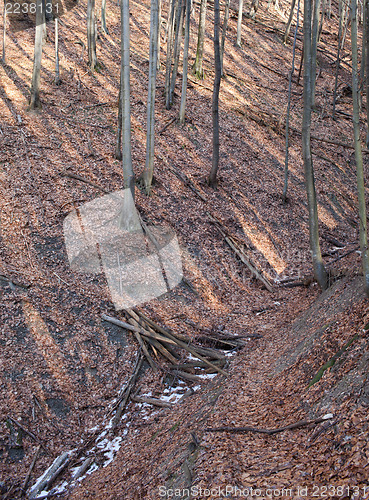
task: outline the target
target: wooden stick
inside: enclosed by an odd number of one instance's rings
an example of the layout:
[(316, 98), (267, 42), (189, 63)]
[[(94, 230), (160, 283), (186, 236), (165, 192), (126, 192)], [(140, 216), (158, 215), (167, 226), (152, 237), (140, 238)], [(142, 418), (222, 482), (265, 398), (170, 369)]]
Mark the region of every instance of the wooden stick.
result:
[(260, 433), (264, 434), (271, 435), (282, 432), (286, 430), (291, 430), (311, 425), (316, 425), (320, 423), (333, 418), (333, 414), (328, 414), (313, 420), (302, 420), (290, 425), (278, 428), (272, 429), (267, 429), (257, 428), (249, 426), (241, 427), (227, 427), (209, 428), (205, 429), (205, 432), (224, 432), (241, 433), (245, 432)]
[(143, 357), (140, 351), (137, 356), (134, 370), (129, 380), (125, 385), (119, 398), (120, 401), (116, 410), (116, 413), (113, 419), (112, 424), (112, 429), (114, 430), (118, 424), (133, 389), (138, 377), (138, 375), (143, 363)]
[(173, 408), (173, 403), (162, 401), (160, 399), (143, 396), (133, 396), (132, 394), (131, 399), (135, 402), (140, 403), (144, 403), (160, 407), (169, 408)]
[(175, 345), (177, 342), (174, 340), (169, 339), (171, 338), (166, 338), (156, 333), (155, 334), (141, 328), (133, 326), (129, 324), (110, 316), (103, 314), (102, 319), (109, 322), (133, 332), (136, 332), (148, 337), (154, 338), (162, 342), (169, 343), (167, 344)]
[(262, 282), (268, 291), (273, 292), (272, 285), (257, 269), (246, 256), (242, 249), (239, 248), (236, 242), (232, 238), (226, 237), (225, 240), (228, 244), (234, 251), (240, 259), (249, 269), (255, 277), (257, 279)]
[(22, 490), (25, 492), (31, 475), (37, 460), (40, 449), (41, 449), (41, 445), (39, 445), (36, 450), (34, 454), (33, 459), (32, 461), (28, 472), (22, 486)]
[(59, 174), (59, 175), (75, 179), (87, 184), (98, 189), (106, 194), (109, 194), (110, 192), (104, 189), (104, 188), (97, 184), (87, 179), (71, 172), (65, 171), (64, 171)]
[(25, 433), (35, 441), (38, 443), (40, 443), (40, 441), (34, 434), (29, 431), (21, 424), (16, 420), (9, 416), (7, 418), (13, 423), (17, 426)]
[(177, 120), (177, 116), (174, 116), (170, 121), (157, 132), (158, 135), (162, 134), (169, 126)]

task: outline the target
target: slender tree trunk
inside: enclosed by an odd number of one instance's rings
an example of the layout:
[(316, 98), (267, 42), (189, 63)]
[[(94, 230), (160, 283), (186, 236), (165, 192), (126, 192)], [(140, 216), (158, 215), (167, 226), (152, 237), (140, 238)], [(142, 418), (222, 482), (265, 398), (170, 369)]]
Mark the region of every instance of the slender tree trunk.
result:
[(316, 279), (321, 288), (324, 290), (328, 287), (326, 272), (321, 255), (319, 237), (317, 205), (311, 149), (311, 117), (312, 95), (312, 41), (311, 18), (311, 4), (310, 0), (304, 0), (304, 100), (303, 120), (302, 133), (302, 144), (306, 186), (309, 216), (309, 226), (310, 244), (314, 273)]
[(118, 101), (118, 125), (116, 139), (115, 155), (114, 155), (117, 160), (122, 160), (122, 106), (121, 98), (122, 84), (122, 69), (121, 67), (120, 76), (120, 83)]
[(319, 28), (318, 32), (318, 36), (317, 40), (319, 44), (320, 41), (322, 32), (324, 21), (326, 9), (326, 0), (323, 0), (322, 2), (322, 6), (320, 20)]
[(221, 70), (221, 76), (222, 78), (224, 73), (223, 70), (223, 66), (224, 52), (226, 36), (227, 29), (229, 17), (229, 10), (230, 0), (226, 0), (225, 3), (224, 22), (223, 20), (222, 36), (220, 50)]
[(3, 21), (3, 34), (2, 61), (5, 65), (6, 59), (6, 31), (7, 19), (6, 2), (4, 2)]
[(293, 18), (296, 1), (297, 0), (292, 0), (291, 5), (291, 7), (289, 17), (287, 22), (286, 25), (284, 37), (284, 44), (287, 44), (288, 39), (292, 22)]
[(259, 0), (252, 0), (249, 12), (248, 14), (251, 19), (255, 19), (259, 4)]
[(174, 48), (173, 67), (170, 85), (169, 97), (169, 101), (170, 107), (173, 105), (174, 93), (178, 71), (179, 62), (182, 40), (183, 27), (185, 4), (185, 0), (179, 0), (178, 5), (177, 20), (175, 38)]
[(175, 17), (176, 8), (179, 0), (170, 0), (169, 11), (168, 27), (167, 34), (167, 45), (166, 68), (165, 89), (166, 109), (170, 110), (170, 87), (172, 68), (173, 46), (174, 33)]
[(213, 145), (212, 166), (209, 178), (209, 185), (212, 187), (216, 187), (217, 181), (217, 173), (219, 165), (219, 96), (221, 77), (220, 54), (219, 31), (220, 18), (219, 11), (219, 0), (214, 0), (214, 48), (215, 70), (215, 75), (213, 92), (212, 105), (213, 131)]
[(91, 70), (95, 70), (97, 66), (96, 43), (96, 35), (95, 12), (95, 0), (88, 0), (87, 7), (87, 30), (88, 52), (88, 62)]
[(190, 27), (191, 4), (191, 0), (186, 0), (185, 9), (186, 7), (186, 13), (185, 34), (183, 54), (183, 67), (182, 88), (180, 110), (179, 115), (180, 123), (183, 125), (185, 121), (186, 96), (187, 92), (188, 68), (188, 55), (189, 49)]
[(106, 25), (106, 0), (102, 0), (101, 7), (101, 27), (105, 34), (109, 34), (109, 32)]
[(360, 138), (359, 111), (360, 113), (359, 102), (358, 67), (357, 44), (357, 0), (351, 0), (351, 32), (352, 54), (352, 83), (353, 105), (354, 142), (357, 173), (358, 203), (359, 201), (359, 223), (360, 243), (365, 292), (369, 298), (369, 259), (367, 235), (367, 223), (365, 199), (365, 190), (363, 168), (363, 162)]
[(318, 32), (319, 18), (320, 0), (315, 0), (314, 4), (314, 8), (312, 28), (312, 39), (311, 52), (312, 50), (311, 59), (311, 66), (312, 76), (311, 80), (312, 88), (312, 107), (316, 106), (315, 105), (315, 96), (316, 78), (317, 56)]
[(41, 108), (41, 104), (39, 96), (40, 84), (41, 61), (42, 59), (43, 35), (45, 27), (45, 12), (42, 5), (42, 0), (36, 0), (36, 31), (35, 36), (34, 57), (32, 78), (31, 89), (31, 94), (29, 106), (29, 109)]
[(203, 79), (204, 77), (204, 72), (202, 67), (203, 59), (203, 53), (205, 32), (207, 4), (207, 0), (201, 0), (200, 8), (200, 12), (198, 33), (197, 48), (195, 62), (192, 69), (193, 72), (198, 78)]
[(149, 82), (148, 89), (147, 112), (147, 129), (146, 152), (146, 162), (142, 177), (143, 182), (146, 194), (150, 193), (152, 183), (154, 166), (155, 120), (155, 95), (156, 85), (157, 63), (158, 40), (159, 34), (159, 0), (151, 0), (150, 38), (149, 67)]
[(121, 0), (121, 70), (122, 74), (121, 79), (121, 96), (122, 118), (122, 161), (124, 181), (124, 188), (131, 190), (133, 201), (135, 198), (135, 178), (132, 165), (131, 144), (131, 122), (130, 99), (130, 38), (129, 21), (130, 17), (129, 10), (129, 0)]
[(55, 25), (55, 84), (59, 86), (61, 82), (60, 78), (59, 59), (59, 30), (58, 19), (56, 16), (54, 21)]
[(243, 6), (243, 0), (239, 0), (238, 20), (237, 23), (237, 34), (236, 45), (239, 47), (241, 47), (242, 40), (241, 40), (242, 30), (242, 26)]
[(365, 28), (365, 43), (366, 47), (365, 54), (365, 80), (366, 102), (367, 123), (367, 127), (366, 142), (367, 148), (369, 148), (369, 0), (365, 0), (364, 6), (365, 12), (364, 16)]
[(292, 78), (295, 67), (295, 60), (296, 44), (297, 36), (299, 25), (300, 0), (298, 0), (296, 25), (294, 37), (293, 48), (292, 62), (292, 66), (289, 77), (288, 100), (286, 119), (286, 127), (285, 166), (284, 185), (283, 194), (282, 198), (285, 203), (287, 199), (288, 182), (289, 172), (288, 164), (289, 148), (289, 126), (290, 112), (291, 100)]
[(161, 70), (160, 69), (161, 64), (160, 59), (161, 40), (161, 36), (162, 16), (162, 0), (158, 0), (158, 31), (157, 50), (157, 71)]
[(335, 117), (335, 111), (337, 95), (338, 80), (338, 76), (340, 64), (341, 39), (342, 37), (343, 23), (344, 11), (343, 0), (339, 0), (338, 5), (339, 3), (339, 23), (338, 42), (337, 53), (336, 64), (335, 81), (333, 101), (333, 109), (332, 114), (333, 120)]

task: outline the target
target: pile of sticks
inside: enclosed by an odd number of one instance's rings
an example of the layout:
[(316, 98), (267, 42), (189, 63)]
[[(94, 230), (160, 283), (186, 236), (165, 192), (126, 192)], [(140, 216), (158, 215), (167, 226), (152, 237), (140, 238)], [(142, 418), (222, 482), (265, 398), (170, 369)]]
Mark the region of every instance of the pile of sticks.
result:
[[(205, 336), (201, 337), (203, 343), (209, 345), (209, 340), (216, 341), (216, 345), (220, 349), (194, 344), (189, 335), (174, 333), (157, 324), (136, 308), (125, 310), (127, 322), (104, 314), (102, 319), (132, 332), (137, 340), (149, 364), (154, 371), (161, 370), (178, 378), (196, 382), (202, 381), (198, 374), (205, 373), (206, 374), (217, 373), (228, 376), (224, 368), (228, 362), (224, 352), (220, 352), (219, 349), (224, 350), (235, 349), (245, 346), (245, 337), (227, 334), (215, 335), (211, 340)], [(166, 363), (163, 365), (163, 357)]]

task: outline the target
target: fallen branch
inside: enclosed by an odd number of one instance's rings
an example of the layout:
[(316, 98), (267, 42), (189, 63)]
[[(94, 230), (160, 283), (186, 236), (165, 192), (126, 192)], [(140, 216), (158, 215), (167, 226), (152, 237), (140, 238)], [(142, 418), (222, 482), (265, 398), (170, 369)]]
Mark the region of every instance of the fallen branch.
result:
[(166, 129), (170, 127), (169, 126), (177, 120), (177, 116), (175, 116), (170, 120), (169, 121), (169, 122), (158, 131), (157, 134), (160, 135), (166, 130), (168, 130)]
[(35, 499), (39, 493), (46, 489), (50, 487), (55, 480), (61, 473), (70, 462), (72, 454), (71, 452), (65, 452), (55, 459), (53, 463), (38, 480), (33, 487), (29, 490), (29, 499)]
[(251, 272), (255, 277), (257, 279), (262, 282), (262, 283), (268, 291), (273, 292), (272, 286), (270, 282), (260, 272), (246, 255), (242, 249), (237, 245), (236, 241), (229, 237), (226, 237), (225, 240), (228, 244), (234, 251), (243, 263), (248, 267)]
[(173, 408), (174, 405), (172, 403), (160, 400), (160, 399), (143, 396), (131, 396), (132, 401), (139, 403), (144, 403), (149, 404), (155, 406), (167, 408)]
[(293, 430), (299, 428), (305, 427), (311, 425), (316, 425), (320, 423), (333, 418), (333, 414), (328, 414), (313, 420), (302, 420), (290, 425), (273, 429), (268, 429), (258, 428), (250, 426), (240, 427), (227, 427), (209, 428), (205, 429), (205, 432), (220, 432), (243, 433), (243, 432), (260, 433), (270, 435), (276, 434), (288, 430)]
[(89, 185), (98, 189), (106, 194), (109, 194), (110, 192), (106, 190), (102, 187), (101, 186), (78, 175), (71, 172), (66, 171), (62, 171), (59, 175), (70, 178), (75, 179)]
[(37, 460), (40, 449), (41, 449), (41, 445), (39, 445), (36, 450), (34, 454), (33, 459), (32, 461), (28, 472), (22, 486), (22, 490), (25, 492), (31, 475)]
[(124, 410), (131, 395), (131, 393), (137, 381), (138, 375), (143, 363), (143, 357), (140, 350), (137, 355), (136, 361), (133, 373), (128, 381), (122, 389), (118, 398), (118, 404), (116, 408), (116, 412), (112, 422), (112, 430), (114, 430), (118, 424), (120, 420), (122, 414)]
[(188, 178), (184, 173), (180, 172), (175, 168), (173, 167), (169, 167), (169, 170), (175, 175), (188, 187), (204, 202), (208, 201), (206, 199), (197, 188), (191, 179)]

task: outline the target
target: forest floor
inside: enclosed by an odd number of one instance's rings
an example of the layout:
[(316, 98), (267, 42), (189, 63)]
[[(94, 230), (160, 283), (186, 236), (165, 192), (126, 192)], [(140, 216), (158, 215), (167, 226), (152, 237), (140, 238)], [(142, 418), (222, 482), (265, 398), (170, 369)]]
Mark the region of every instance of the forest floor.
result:
[[(292, 44), (283, 45), (284, 26), (288, 15), (287, 2), (279, 2), (279, 10), (262, 3), (255, 20), (243, 19), (242, 48), (236, 47), (236, 5), (232, 5), (224, 59), (225, 76), (220, 86), (220, 168), (218, 189), (211, 189), (206, 182), (211, 166), (213, 60), (211, 4), (204, 59), (205, 79), (189, 78), (185, 126), (174, 123), (162, 130), (178, 114), (181, 83), (177, 85), (173, 109), (166, 111), (164, 103), (165, 43), (162, 29), (161, 61), (156, 98), (156, 139), (155, 184), (150, 198), (137, 189), (137, 209), (146, 223), (172, 227), (179, 241), (185, 281), (166, 294), (138, 307), (148, 317), (177, 334), (186, 333), (196, 346), (203, 337), (228, 333), (249, 337), (246, 346), (231, 354), (226, 375), (198, 375), (192, 383), (171, 377), (162, 357), (157, 357), (158, 372), (144, 367), (135, 386), (136, 394), (179, 402), (165, 409), (129, 400), (120, 424), (112, 431), (107, 428), (114, 401), (133, 370), (139, 344), (129, 332), (102, 320), (103, 313), (125, 319), (124, 311), (115, 312), (104, 275), (81, 274), (70, 268), (63, 235), (63, 221), (75, 207), (123, 187), (122, 163), (114, 158), (117, 121), (120, 49), (119, 10), (115, 4), (108, 7), (108, 36), (99, 29), (98, 46), (99, 72), (90, 72), (86, 63), (85, 2), (81, 1), (60, 23), (61, 86), (54, 85), (54, 28), (50, 25), (44, 50), (41, 90), (42, 111), (27, 112), (33, 57), (34, 29), (8, 32), (5, 63), (1, 63), (0, 184), (0, 315), (0, 493), (3, 499), (18, 499), (60, 455), (71, 451), (69, 463), (48, 489), (55, 487), (52, 498), (128, 499), (189, 498), (254, 498), (369, 498), (368, 387), (367, 379), (369, 314), (361, 283), (355, 165), (352, 145), (350, 48), (347, 40), (340, 65), (336, 119), (332, 118), (335, 66), (337, 18), (326, 20), (318, 52), (318, 71), (312, 147), (316, 178), (322, 251), (332, 275), (332, 287), (322, 295), (316, 283), (306, 279), (306, 286), (289, 288), (282, 282), (288, 278), (303, 280), (311, 274), (307, 209), (301, 150), (302, 86), (297, 77), (302, 45), (301, 34), (297, 39), (296, 69), (292, 83), (288, 202), (282, 201), (288, 80), (292, 59)], [(137, 177), (145, 163), (148, 54), (149, 2), (131, 2), (131, 75), (132, 157)], [(243, 246), (245, 254), (272, 284), (270, 292), (254, 277), (227, 244), (219, 227)], [(191, 64), (195, 51), (199, 5), (195, 2), (190, 41)], [(273, 434), (258, 433), (259, 428), (276, 429), (304, 420), (315, 422)], [(252, 426), (251, 432), (208, 432), (207, 428)], [(88, 474), (73, 483), (73, 471), (85, 462)], [(309, 382), (329, 360), (331, 365), (310, 389)], [(368, 153), (364, 152), (364, 170), (368, 186)], [(364, 101), (361, 127), (365, 138)], [(333, 415), (321, 422), (315, 420), (325, 414)]]

